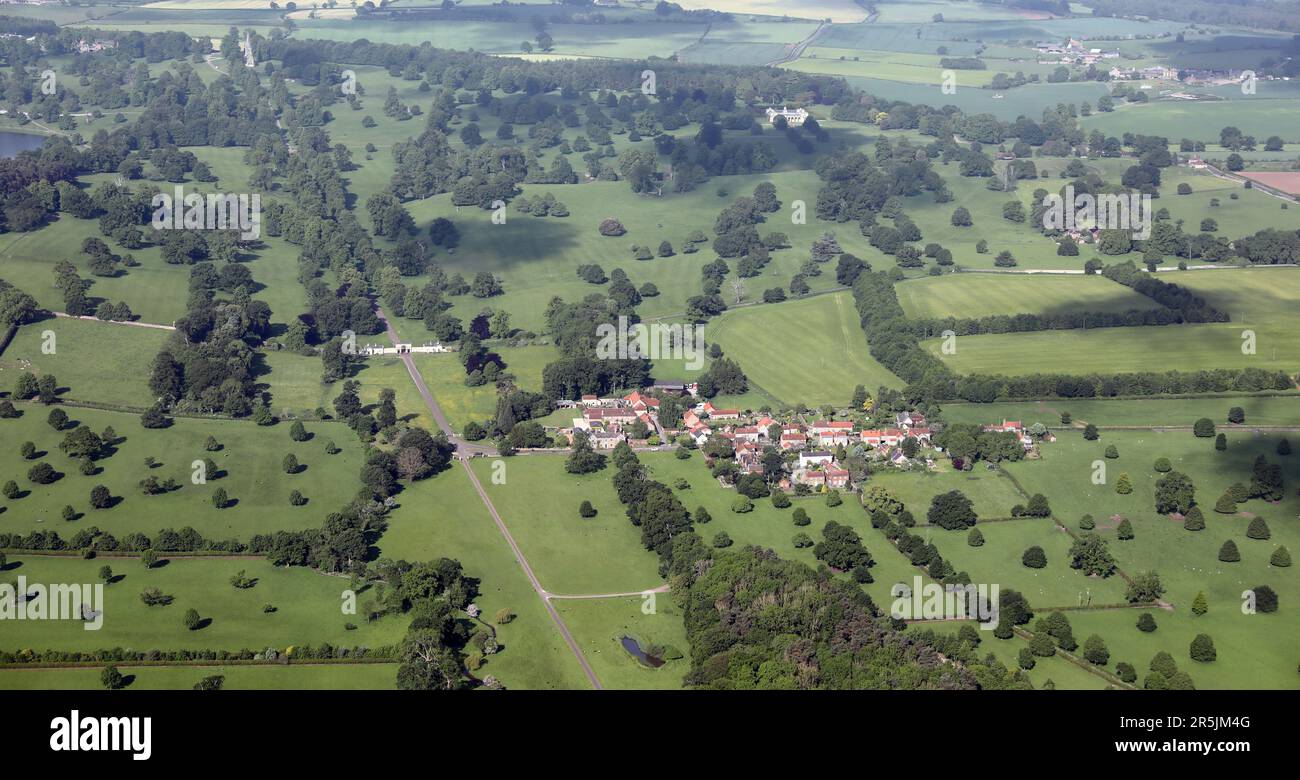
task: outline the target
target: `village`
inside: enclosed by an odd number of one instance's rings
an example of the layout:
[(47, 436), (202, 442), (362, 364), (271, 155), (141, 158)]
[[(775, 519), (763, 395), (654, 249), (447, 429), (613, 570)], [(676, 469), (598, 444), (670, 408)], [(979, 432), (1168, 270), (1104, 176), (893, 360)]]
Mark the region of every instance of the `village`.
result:
[[(559, 401), (560, 407), (579, 411), (571, 426), (554, 432), (571, 442), (583, 435), (595, 450), (611, 450), (624, 441), (636, 449), (662, 449), (673, 445), (686, 450), (700, 450), (716, 475), (722, 473), (724, 484), (748, 475), (758, 475), (780, 490), (800, 494), (831, 491), (860, 491), (870, 472), (885, 469), (912, 470), (937, 470), (945, 451), (933, 443), (934, 432), (924, 414), (914, 410), (881, 415), (882, 419), (871, 418), (868, 427), (851, 420), (805, 419), (813, 415), (789, 411), (777, 414), (766, 411), (752, 412), (716, 406), (712, 401), (699, 399), (697, 385), (677, 382), (656, 382), (654, 386), (619, 397), (582, 396), (579, 401)], [(1035, 457), (1038, 440), (1020, 421), (1003, 421), (982, 426), (984, 431), (1014, 434), (1028, 456)], [(658, 412), (669, 394), (686, 405), (679, 425), (664, 426)], [(720, 459), (735, 464), (721, 471), (713, 467)], [(850, 468), (850, 458), (866, 467)], [(1056, 437), (1046, 434), (1043, 440), (1052, 441)], [(767, 473), (779, 467), (780, 475)]]

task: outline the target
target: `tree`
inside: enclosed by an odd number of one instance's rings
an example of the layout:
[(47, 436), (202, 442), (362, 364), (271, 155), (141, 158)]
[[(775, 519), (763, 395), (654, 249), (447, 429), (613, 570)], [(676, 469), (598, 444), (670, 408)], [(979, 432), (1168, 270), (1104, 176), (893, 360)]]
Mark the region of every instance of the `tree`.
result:
[(1132, 525), (1128, 518), (1122, 518), (1116, 529), (1118, 540), (1132, 540), (1135, 536)]
[(105, 584), (111, 584), (114, 578), (113, 572), (110, 566), (104, 565), (99, 570), (98, 575), (101, 580), (103, 580)]
[(1216, 435), (1215, 445), (1215, 449), (1221, 452), (1227, 450), (1227, 445), (1226, 434), (1220, 433)]
[(1034, 634), (1029, 643), (1028, 649), (1034, 656), (1043, 657), (1050, 657), (1056, 655), (1056, 645), (1050, 636), (1045, 632), (1039, 632)]
[(1291, 446), (1288, 439), (1285, 437), (1279, 440), (1276, 450), (1277, 454), (1281, 456), (1289, 456), (1291, 453)]
[(1157, 630), (1157, 624), (1153, 615), (1149, 612), (1144, 612), (1139, 615), (1137, 622), (1137, 628), (1145, 633), (1150, 633)]
[(1230, 408), (1227, 418), (1228, 422), (1235, 424), (1241, 424), (1245, 422), (1245, 413), (1243, 407), (1235, 406)]
[(972, 501), (957, 489), (933, 497), (927, 516), (928, 523), (949, 530), (954, 530), (974, 526), (977, 520)]
[(1203, 417), (1194, 422), (1193, 429), (1194, 436), (1201, 438), (1209, 438), (1215, 436), (1215, 425), (1211, 419)]
[(1192, 660), (1203, 663), (1209, 663), (1215, 661), (1217, 657), (1217, 653), (1211, 637), (1206, 634), (1202, 633), (1197, 635), (1190, 644), (1189, 653)]
[(1215, 503), (1214, 511), (1221, 514), (1232, 514), (1236, 513), (1237, 509), (1236, 501), (1230, 491), (1226, 491)]
[(107, 487), (102, 485), (98, 485), (93, 487), (90, 493), (90, 504), (93, 509), (106, 509), (112, 506), (113, 500), (111, 493)]
[(295, 455), (291, 453), (286, 455), (282, 461), (282, 468), (286, 474), (296, 474), (300, 470), (301, 465)]
[(1222, 545), (1218, 553), (1218, 560), (1221, 562), (1239, 562), (1241, 558), (1238, 548), (1232, 540), (1227, 540)]
[(1088, 662), (1098, 666), (1104, 666), (1109, 662), (1110, 654), (1108, 649), (1103, 639), (1097, 634), (1092, 634), (1085, 640), (1083, 653), (1084, 657)]
[(1132, 494), (1133, 489), (1130, 477), (1127, 473), (1121, 473), (1116, 483), (1115, 489), (1117, 494), (1124, 495)]
[(973, 547), (980, 547), (984, 545), (985, 541), (981, 531), (977, 528), (972, 528), (968, 534), (967, 541), (968, 546)]
[(147, 549), (141, 552), (140, 559), (141, 564), (147, 569), (152, 569), (157, 565), (159, 558), (158, 554), (152, 549)]
[(1089, 441), (1093, 441), (1099, 439), (1099, 433), (1096, 424), (1088, 423), (1083, 430), (1083, 438)]
[(1155, 511), (1161, 514), (1176, 513), (1184, 514), (1190, 509), (1194, 502), (1195, 488), (1190, 477), (1178, 471), (1171, 471), (1156, 481), (1155, 489)]
[(1193, 614), (1200, 616), (1205, 614), (1208, 610), (1208, 605), (1206, 597), (1203, 591), (1201, 591), (1194, 597), (1191, 608)]
[(184, 614), (183, 623), (186, 628), (191, 631), (197, 630), (200, 626), (202, 621), (199, 614), (196, 610), (191, 608)]
[(584, 431), (574, 431), (573, 449), (566, 461), (565, 468), (568, 473), (575, 474), (587, 474), (604, 469), (607, 457), (593, 450)]
[(1265, 520), (1261, 516), (1256, 516), (1250, 522), (1246, 534), (1249, 539), (1266, 540), (1270, 538), (1271, 532)]
[(125, 687), (126, 683), (125, 678), (115, 665), (109, 665), (102, 670), (101, 675), (101, 683), (106, 690), (119, 690)]
[(225, 679), (224, 675), (210, 675), (203, 678), (193, 686), (193, 690), (200, 691), (214, 691), (223, 689)]
[(1184, 529), (1191, 531), (1200, 531), (1205, 529), (1205, 521), (1204, 516), (1201, 510), (1198, 506), (1193, 506), (1184, 517)]
[(1278, 597), (1275, 591), (1270, 587), (1266, 585), (1261, 585), (1252, 589), (1255, 600), (1255, 607), (1258, 612), (1265, 613), (1272, 613), (1277, 611), (1278, 607)]
[(1286, 568), (1292, 565), (1291, 557), (1288, 548), (1284, 545), (1276, 548), (1273, 552), (1270, 558), (1270, 565), (1279, 568)]
[(214, 491), (211, 499), (213, 506), (217, 509), (223, 509), (227, 507), (229, 503), (229, 499), (227, 493), (223, 487), (217, 487)]
[(1038, 546), (1031, 546), (1025, 550), (1022, 556), (1022, 564), (1028, 568), (1039, 569), (1045, 568), (1047, 564), (1046, 556), (1042, 548)]
[(589, 500), (583, 500), (580, 505), (579, 510), (580, 517), (589, 518), (596, 516), (597, 512)]
[(959, 207), (953, 211), (950, 222), (953, 226), (964, 227), (972, 226), (973, 223), (970, 212), (964, 207)]
[(1139, 572), (1132, 579), (1126, 590), (1126, 598), (1131, 603), (1155, 602), (1163, 595), (1164, 589), (1159, 576), (1156, 572)]

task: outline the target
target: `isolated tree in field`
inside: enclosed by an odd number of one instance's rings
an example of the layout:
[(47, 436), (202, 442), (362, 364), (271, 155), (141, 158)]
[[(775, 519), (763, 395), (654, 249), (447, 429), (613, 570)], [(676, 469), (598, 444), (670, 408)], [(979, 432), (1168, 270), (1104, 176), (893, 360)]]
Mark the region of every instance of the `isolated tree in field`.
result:
[(14, 500), (18, 498), (21, 492), (16, 482), (12, 480), (8, 480), (5, 484), (2, 491), (5, 497), (10, 500)]
[(1117, 480), (1115, 489), (1117, 494), (1122, 495), (1127, 495), (1132, 493), (1133, 489), (1130, 477), (1127, 473), (1121, 473)]
[(596, 516), (597, 512), (589, 500), (585, 500), (580, 503), (579, 512), (580, 516), (584, 518), (590, 518)]
[(54, 430), (59, 431), (63, 429), (68, 423), (68, 414), (61, 409), (55, 408), (50, 411), (47, 418), (47, 422)]
[(985, 541), (981, 531), (977, 528), (972, 528), (968, 534), (967, 541), (968, 546), (973, 547), (980, 547), (984, 545)]
[(1093, 441), (1099, 439), (1099, 432), (1095, 424), (1088, 423), (1083, 430), (1083, 438), (1089, 441)]
[(809, 525), (811, 521), (806, 511), (802, 506), (794, 509), (792, 516), (792, 520), (795, 525), (801, 527)]
[(1164, 589), (1158, 574), (1153, 572), (1140, 572), (1133, 577), (1126, 590), (1126, 598), (1131, 603), (1155, 602), (1163, 595)]
[(301, 492), (300, 490), (295, 489), (290, 492), (289, 499), (289, 503), (293, 506), (301, 506), (306, 504), (307, 500)]
[(965, 207), (958, 207), (953, 211), (950, 222), (953, 226), (962, 227), (969, 227), (973, 225), (971, 214)]
[(90, 504), (93, 509), (104, 509), (109, 508), (112, 504), (112, 498), (111, 493), (107, 487), (102, 485), (96, 485), (90, 492)]
[(1241, 558), (1238, 548), (1232, 540), (1228, 540), (1223, 543), (1217, 555), (1219, 562), (1239, 562)]
[(1281, 568), (1286, 568), (1292, 566), (1292, 561), (1287, 547), (1283, 545), (1274, 550), (1270, 558), (1270, 566)]
[(1083, 653), (1084, 657), (1088, 662), (1098, 666), (1104, 666), (1109, 662), (1110, 654), (1108, 649), (1103, 639), (1097, 634), (1092, 634), (1085, 640)]
[(1203, 663), (1207, 663), (1215, 661), (1217, 657), (1217, 653), (1211, 637), (1207, 634), (1197, 634), (1190, 644), (1189, 653), (1192, 660)]
[(1193, 424), (1193, 432), (1196, 437), (1203, 438), (1213, 437), (1215, 434), (1215, 425), (1211, 419), (1202, 417)]
[(1262, 517), (1256, 516), (1250, 522), (1246, 534), (1249, 539), (1266, 540), (1270, 538), (1271, 532), (1266, 522)]
[(1229, 423), (1238, 424), (1243, 424), (1245, 421), (1245, 413), (1243, 407), (1235, 406), (1230, 408), (1227, 418)]
[(309, 437), (304, 425), (301, 420), (295, 420), (290, 429), (290, 436), (293, 441), (298, 442), (306, 441)]
[(119, 690), (125, 687), (125, 679), (116, 666), (111, 665), (104, 668), (101, 674), (101, 683), (106, 690)]
[(1216, 451), (1226, 451), (1227, 445), (1226, 434), (1220, 433), (1216, 435), (1215, 446)]
[(1281, 456), (1289, 456), (1291, 453), (1291, 446), (1288, 439), (1284, 437), (1278, 443), (1276, 449), (1276, 453)]
[(217, 487), (213, 492), (211, 500), (214, 507), (218, 509), (223, 509), (229, 504), (229, 499), (225, 489), (221, 487)]
[(1080, 519), (1078, 525), (1079, 529), (1085, 531), (1090, 531), (1096, 528), (1095, 520), (1091, 514), (1085, 514)]
[(282, 462), (282, 468), (286, 474), (296, 474), (300, 469), (300, 464), (294, 454), (290, 453), (285, 456)]
[(1154, 632), (1157, 628), (1157, 624), (1151, 612), (1144, 612), (1139, 615), (1137, 622), (1137, 628), (1145, 633), (1149, 633)]
[(1194, 598), (1192, 604), (1191, 609), (1193, 613), (1198, 616), (1206, 614), (1208, 610), (1208, 604), (1207, 599), (1203, 591), (1199, 591)]
[(224, 675), (210, 675), (204, 677), (193, 686), (193, 690), (200, 691), (212, 691), (223, 689), (225, 679)]
[(152, 569), (158, 563), (159, 557), (157, 553), (152, 549), (147, 549), (141, 552), (140, 559), (141, 564), (147, 569)]
[(1195, 489), (1193, 482), (1187, 475), (1177, 471), (1171, 471), (1156, 481), (1155, 489), (1155, 512), (1162, 514), (1175, 513), (1185, 514), (1194, 503)]
[(927, 519), (930, 524), (938, 526), (947, 530), (953, 530), (970, 527), (975, 525), (977, 519), (971, 500), (958, 490), (953, 490), (933, 497), (931, 505), (927, 514)]
[(1039, 569), (1045, 568), (1047, 564), (1046, 556), (1042, 548), (1038, 546), (1031, 546), (1025, 550), (1022, 556), (1022, 564), (1028, 568)]
[(109, 584), (113, 581), (114, 575), (110, 566), (104, 565), (99, 570), (98, 574), (99, 578), (107, 584)]
[(1120, 456), (1117, 448), (1114, 444), (1107, 446), (1104, 452), (1105, 457), (1108, 459), (1116, 459)]
[(1234, 514), (1237, 510), (1237, 504), (1230, 491), (1224, 493), (1215, 503), (1214, 511), (1221, 514)]
[(184, 625), (188, 630), (193, 631), (197, 629), (201, 623), (201, 618), (196, 609), (189, 609), (185, 614), (183, 620)]
[(1270, 586), (1262, 585), (1252, 589), (1255, 599), (1255, 607), (1258, 612), (1265, 613), (1269, 613), (1276, 612), (1278, 608), (1278, 595)]
[(711, 515), (705, 507), (701, 506), (695, 510), (692, 516), (694, 524), (706, 524), (712, 521)]
[(1200, 531), (1205, 529), (1205, 519), (1201, 509), (1197, 506), (1193, 506), (1184, 517), (1184, 529), (1191, 531)]
[(204, 447), (206, 451), (212, 452), (220, 450), (222, 446), (214, 436), (209, 435), (206, 439)]
[(1134, 530), (1130, 521), (1127, 517), (1121, 520), (1116, 529), (1117, 537), (1120, 540), (1131, 540), (1135, 537)]
[(723, 549), (732, 545), (732, 540), (726, 532), (719, 532), (712, 538), (712, 547), (719, 549)]
[(1130, 664), (1126, 662), (1117, 662), (1115, 669), (1115, 674), (1122, 681), (1129, 684), (1134, 683), (1137, 679), (1136, 669)]
[(1171, 471), (1172, 467), (1170, 460), (1166, 457), (1161, 457), (1154, 460), (1153, 467), (1155, 471), (1162, 474)]

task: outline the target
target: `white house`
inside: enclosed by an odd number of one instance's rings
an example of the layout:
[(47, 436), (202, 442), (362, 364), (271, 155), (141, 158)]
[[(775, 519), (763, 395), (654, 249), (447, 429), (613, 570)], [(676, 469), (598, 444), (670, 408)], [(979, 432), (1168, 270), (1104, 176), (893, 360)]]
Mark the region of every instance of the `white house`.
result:
[(774, 124), (778, 116), (783, 117), (788, 125), (794, 127), (801, 126), (809, 116), (809, 112), (802, 107), (792, 110), (784, 106), (780, 110), (770, 107), (765, 111), (769, 122)]

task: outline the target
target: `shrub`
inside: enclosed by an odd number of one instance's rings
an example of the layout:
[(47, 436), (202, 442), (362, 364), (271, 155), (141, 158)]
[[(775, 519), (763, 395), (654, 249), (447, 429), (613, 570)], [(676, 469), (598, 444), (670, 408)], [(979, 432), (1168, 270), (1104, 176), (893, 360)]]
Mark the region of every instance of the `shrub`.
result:
[(199, 614), (196, 610), (191, 608), (184, 614), (183, 623), (186, 628), (191, 631), (197, 630), (202, 622)]
[(1190, 644), (1189, 653), (1192, 660), (1203, 663), (1209, 663), (1215, 661), (1217, 657), (1217, 653), (1213, 643), (1212, 638), (1208, 635), (1203, 633), (1197, 635)]
[[(973, 547), (980, 547), (984, 545), (985, 541), (981, 531), (977, 528), (972, 528), (968, 534), (967, 539), (968, 546)], [(1027, 550), (1025, 554), (1029, 554)]]
[(1266, 540), (1270, 538), (1271, 532), (1266, 522), (1262, 517), (1256, 516), (1250, 522), (1246, 534), (1249, 539)]
[(1169, 459), (1165, 457), (1161, 457), (1156, 459), (1153, 465), (1154, 470), (1160, 473), (1167, 473), (1172, 469), (1172, 465)]
[(1239, 562), (1241, 558), (1238, 548), (1232, 540), (1227, 540), (1222, 545), (1218, 553), (1218, 560), (1222, 562)]
[(1116, 676), (1123, 682), (1131, 684), (1137, 681), (1137, 674), (1135, 668), (1130, 664), (1126, 662), (1117, 662), (1115, 669)]
[(1193, 613), (1198, 616), (1206, 614), (1208, 610), (1208, 603), (1204, 592), (1202, 591), (1195, 596), (1192, 603), (1191, 609)]
[(1266, 585), (1261, 585), (1251, 589), (1254, 595), (1256, 611), (1264, 613), (1272, 613), (1277, 611), (1278, 607), (1278, 597), (1275, 591), (1270, 587)]
[(580, 503), (579, 511), (580, 517), (587, 518), (596, 517), (597, 511), (592, 505), (589, 500), (585, 500)]
[(1036, 569), (1043, 569), (1047, 564), (1047, 560), (1044, 552), (1042, 548), (1038, 546), (1032, 546), (1025, 550), (1022, 556), (1022, 562), (1025, 567)]
[(741, 495), (736, 497), (731, 504), (731, 510), (735, 513), (747, 513), (752, 511), (754, 507), (752, 500), (749, 497)]
[(772, 503), (775, 508), (783, 509), (791, 506), (791, 501), (789, 497), (784, 491), (776, 490), (772, 496)]
[(801, 549), (807, 548), (813, 546), (814, 542), (805, 532), (797, 532), (792, 538), (792, 542), (795, 547)]
[(792, 519), (795, 525), (801, 527), (809, 525), (811, 521), (805, 509), (797, 507), (792, 514)]
[(1270, 558), (1270, 565), (1279, 568), (1286, 568), (1292, 565), (1291, 557), (1286, 546), (1280, 546), (1275, 549)]
[(1215, 436), (1215, 426), (1212, 420), (1208, 418), (1200, 418), (1194, 423), (1193, 428), (1194, 436), (1201, 438), (1208, 438)]
[(712, 546), (715, 548), (722, 549), (730, 546), (734, 543), (726, 532), (720, 532), (712, 538)]
[(1138, 629), (1145, 633), (1150, 633), (1157, 630), (1157, 624), (1153, 615), (1149, 612), (1142, 612), (1139, 617), (1136, 624)]
[(1132, 540), (1135, 536), (1132, 525), (1128, 518), (1124, 518), (1120, 522), (1116, 530), (1118, 540)]

